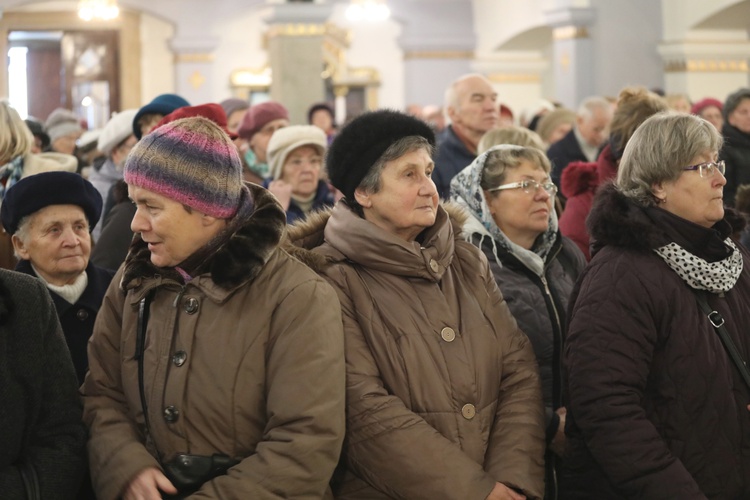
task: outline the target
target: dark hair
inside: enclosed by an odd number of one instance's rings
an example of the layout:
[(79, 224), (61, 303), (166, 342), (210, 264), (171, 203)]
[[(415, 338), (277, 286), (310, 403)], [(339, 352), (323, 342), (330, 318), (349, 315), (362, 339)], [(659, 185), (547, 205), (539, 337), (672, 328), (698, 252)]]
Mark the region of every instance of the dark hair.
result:
[(309, 108), (307, 116), (308, 118), (308, 124), (312, 124), (312, 119), (314, 114), (318, 111), (322, 110), (326, 111), (330, 115), (332, 122), (335, 122), (335, 114), (333, 108), (329, 104), (325, 103), (316, 103)]

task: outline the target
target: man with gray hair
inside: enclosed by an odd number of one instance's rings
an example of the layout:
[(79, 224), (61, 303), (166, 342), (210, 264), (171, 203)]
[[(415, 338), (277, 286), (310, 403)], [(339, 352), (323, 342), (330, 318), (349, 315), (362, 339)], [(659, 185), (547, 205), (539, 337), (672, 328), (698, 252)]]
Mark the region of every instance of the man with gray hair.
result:
[(448, 199), (451, 179), (477, 157), (477, 145), (484, 134), (495, 126), (499, 118), (497, 106), (497, 94), (487, 78), (479, 74), (469, 74), (460, 77), (452, 83), (446, 91), (445, 98), (446, 113), (451, 122), (443, 131), (437, 139), (438, 144), (434, 171), (432, 176), (441, 199)]
[(551, 179), (559, 188), (562, 171), (570, 163), (575, 161), (596, 162), (600, 148), (609, 135), (609, 128), (613, 115), (612, 105), (603, 97), (593, 96), (587, 98), (582, 101), (577, 111), (575, 125), (573, 129), (560, 140), (549, 147), (547, 155), (552, 163)]

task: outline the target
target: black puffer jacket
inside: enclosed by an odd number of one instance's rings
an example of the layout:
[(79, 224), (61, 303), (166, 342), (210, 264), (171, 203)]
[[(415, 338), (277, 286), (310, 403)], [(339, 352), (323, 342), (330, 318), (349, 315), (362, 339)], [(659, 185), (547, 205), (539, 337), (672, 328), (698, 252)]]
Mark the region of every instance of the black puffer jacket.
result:
[(725, 123), (722, 130), (725, 141), (719, 157), (726, 162), (726, 176), (727, 182), (724, 188), (724, 203), (729, 206), (733, 206), (736, 192), (738, 186), (744, 184), (750, 184), (750, 135), (742, 132), (730, 124)]
[[(750, 499), (750, 394), (688, 285), (652, 250), (672, 241), (710, 262), (719, 260), (731, 253), (723, 242), (731, 228), (722, 220), (711, 229), (703, 228), (657, 208), (641, 208), (629, 201), (610, 185), (600, 191), (589, 219), (589, 228), (598, 249), (571, 296), (571, 318), (565, 350), (569, 402), (566, 431), (568, 438), (567, 472), (564, 476), (565, 489), (576, 499)], [(725, 318), (727, 328), (745, 359), (750, 359), (750, 255), (741, 248), (745, 267), (733, 288), (722, 296), (711, 294), (707, 301)]]

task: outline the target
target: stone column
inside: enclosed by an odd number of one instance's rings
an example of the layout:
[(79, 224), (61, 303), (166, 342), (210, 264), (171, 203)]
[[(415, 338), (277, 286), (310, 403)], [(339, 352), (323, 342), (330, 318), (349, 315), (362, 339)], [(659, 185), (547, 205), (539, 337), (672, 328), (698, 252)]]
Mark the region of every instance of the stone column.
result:
[(214, 101), (211, 82), (214, 74), (213, 62), (214, 58), (213, 53), (220, 41), (216, 38), (201, 38), (179, 37), (171, 40), (170, 44), (175, 56), (175, 92), (186, 99), (192, 106)]
[(593, 49), (588, 29), (594, 22), (594, 9), (586, 7), (567, 7), (548, 10), (544, 12), (545, 19), (548, 25), (553, 28), (553, 57), (552, 61), (555, 85), (554, 96), (565, 105), (573, 109), (585, 98), (595, 93)]
[(323, 45), (326, 33), (326, 22), (333, 9), (333, 5), (305, 3), (275, 4), (271, 17), (266, 20), (270, 27), (267, 33), (267, 41), (269, 60), (272, 74), (271, 91), (271, 98), (280, 102), (289, 110), (291, 124), (307, 124), (307, 110), (311, 104), (325, 100), (325, 85), (322, 75), (325, 64), (323, 53)]

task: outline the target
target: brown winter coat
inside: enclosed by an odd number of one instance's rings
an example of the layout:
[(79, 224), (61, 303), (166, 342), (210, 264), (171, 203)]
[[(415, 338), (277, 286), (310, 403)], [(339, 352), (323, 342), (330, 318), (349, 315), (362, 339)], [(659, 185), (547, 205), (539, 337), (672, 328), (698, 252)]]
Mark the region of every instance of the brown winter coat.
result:
[(484, 500), (498, 481), (522, 491), (529, 499), (543, 496), (544, 429), (539, 376), (531, 344), (512, 318), (482, 252), (458, 236), (465, 215), (439, 209), (436, 223), (420, 235), (421, 242), (406, 242), (359, 217), (341, 202), (336, 207), (289, 231), (294, 242), (316, 250), (307, 255), (337, 290), (343, 313), (347, 369), (347, 436), (341, 473), (333, 490), (338, 499), (439, 499)]
[[(124, 265), (113, 280), (100, 311), (89, 348), (90, 371), (83, 386), (85, 420), (90, 429), (89, 453), (95, 490), (101, 500), (116, 499), (139, 470), (158, 466), (156, 448), (162, 461), (168, 462), (179, 452), (206, 455), (221, 453), (243, 460), (226, 474), (206, 483), (193, 498), (311, 499), (322, 498), (339, 457), (344, 431), (344, 362), (340, 308), (332, 287), (278, 247), (285, 229), (285, 213), (267, 190), (250, 185), (255, 208), (247, 201), (216, 247), (207, 252), (205, 263), (194, 273), (197, 277), (185, 285), (174, 268), (157, 268), (150, 264), (148, 247), (137, 237)], [(135, 348), (138, 301), (151, 290), (155, 290), (147, 332), (144, 367), (145, 389), (150, 427), (155, 446), (145, 444), (144, 424), (139, 393)], [(164, 409), (173, 405), (180, 413), (172, 424), (165, 420)], [(181, 352), (187, 356), (180, 367)]]

